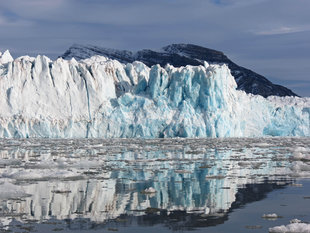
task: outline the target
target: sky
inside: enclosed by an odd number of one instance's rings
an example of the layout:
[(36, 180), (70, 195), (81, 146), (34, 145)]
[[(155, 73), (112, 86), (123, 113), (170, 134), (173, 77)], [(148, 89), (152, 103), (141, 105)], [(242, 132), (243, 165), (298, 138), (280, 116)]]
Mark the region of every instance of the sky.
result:
[(310, 96), (310, 0), (1, 0), (0, 5), (0, 52), (9, 49), (13, 57), (24, 55), (36, 56), (38, 54), (44, 54), (54, 59), (61, 55), (74, 43), (95, 45), (110, 48), (126, 49), (135, 51), (143, 48), (157, 49), (172, 43), (191, 43), (222, 51), (234, 62), (265, 76), (274, 83), (286, 86), (301, 96)]

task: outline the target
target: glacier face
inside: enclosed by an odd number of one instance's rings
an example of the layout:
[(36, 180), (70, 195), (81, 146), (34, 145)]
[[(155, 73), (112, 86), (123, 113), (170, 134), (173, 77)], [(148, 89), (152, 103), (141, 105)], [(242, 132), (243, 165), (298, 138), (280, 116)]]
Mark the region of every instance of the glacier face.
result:
[(74, 58), (68, 61), (60, 58), (54, 61), (44, 56), (31, 57), (25, 56), (13, 60), (8, 51), (0, 55), (0, 137), (36, 137), (69, 138), (100, 137), (108, 138), (115, 137), (143, 137), (147, 138), (170, 137), (256, 137), (269, 135), (274, 136), (310, 136), (310, 98), (288, 97), (272, 97), (264, 98), (236, 90), (237, 85), (227, 65), (210, 65), (205, 62), (203, 66), (189, 66), (176, 68), (168, 64), (165, 68), (156, 65), (149, 67), (140, 62), (136, 62), (125, 64), (101, 56), (97, 56), (77, 62)]

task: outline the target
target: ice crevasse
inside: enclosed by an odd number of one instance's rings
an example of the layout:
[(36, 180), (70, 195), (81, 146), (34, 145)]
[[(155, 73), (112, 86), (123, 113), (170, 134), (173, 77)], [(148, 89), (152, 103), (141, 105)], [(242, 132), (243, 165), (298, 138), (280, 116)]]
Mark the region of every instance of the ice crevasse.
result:
[(7, 51), (0, 55), (0, 137), (11, 138), (39, 137), (62, 138), (82, 138), (143, 137), (147, 138), (170, 137), (246, 137), (275, 136), (310, 136), (310, 98), (288, 97), (272, 97), (264, 98), (236, 90), (236, 83), (227, 66), (214, 64), (210, 65), (205, 62), (204, 66), (189, 66), (177, 68), (169, 65), (163, 68), (158, 65), (148, 67), (140, 62), (136, 62), (125, 64), (100, 56), (95, 56), (91, 58), (79, 61), (58, 59), (54, 61), (45, 56), (40, 55), (36, 57), (23, 56), (14, 60)]

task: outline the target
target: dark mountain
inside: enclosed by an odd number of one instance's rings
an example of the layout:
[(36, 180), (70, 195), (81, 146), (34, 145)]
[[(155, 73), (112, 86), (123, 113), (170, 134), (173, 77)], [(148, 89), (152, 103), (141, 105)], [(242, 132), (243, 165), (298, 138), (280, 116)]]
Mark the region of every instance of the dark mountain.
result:
[(238, 89), (243, 90), (248, 93), (259, 95), (266, 97), (273, 95), (280, 96), (298, 96), (288, 88), (274, 84), (267, 79), (265, 77), (238, 65), (233, 62), (222, 52), (191, 44), (173, 44), (162, 48), (160, 51), (156, 51), (145, 49), (134, 53), (130, 51), (124, 50), (108, 49), (94, 46), (72, 45), (61, 57), (65, 59), (70, 59), (74, 57), (76, 59), (84, 59), (96, 55), (100, 55), (108, 57), (111, 59), (115, 59), (123, 63), (132, 62), (136, 60), (144, 63), (149, 66), (156, 64), (164, 66), (168, 63), (176, 67), (188, 65), (203, 65), (203, 61), (207, 61), (209, 63), (226, 63), (229, 67), (238, 85)]

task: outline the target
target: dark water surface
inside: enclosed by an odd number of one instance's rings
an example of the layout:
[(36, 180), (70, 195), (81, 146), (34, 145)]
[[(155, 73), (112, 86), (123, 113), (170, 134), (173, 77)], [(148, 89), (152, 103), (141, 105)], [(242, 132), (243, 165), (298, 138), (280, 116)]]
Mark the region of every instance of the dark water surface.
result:
[[(288, 224), (291, 219), (296, 218), (310, 222), (310, 147), (310, 138), (233, 138), (231, 139), (157, 139), (153, 140), (131, 139), (108, 139), (60, 140), (40, 139), (0, 140), (0, 232), (158, 232), (186, 231), (205, 232), (268, 232), (269, 227)], [(261, 215), (275, 213), (282, 218), (266, 219)]]

